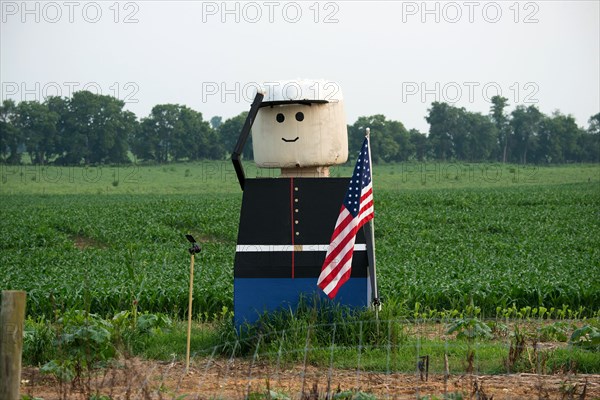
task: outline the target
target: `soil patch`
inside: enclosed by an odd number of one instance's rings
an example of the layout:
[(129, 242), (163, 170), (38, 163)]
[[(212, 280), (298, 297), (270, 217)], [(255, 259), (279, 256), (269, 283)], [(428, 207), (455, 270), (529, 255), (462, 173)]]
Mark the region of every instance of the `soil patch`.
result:
[(521, 399), (600, 399), (600, 375), (549, 375), (527, 374), (493, 375), (456, 375), (430, 374), (427, 382), (414, 374), (394, 373), (390, 374), (350, 370), (331, 370), (321, 367), (296, 365), (281, 369), (269, 363), (252, 363), (246, 360), (196, 359), (186, 375), (184, 365), (179, 362), (168, 363), (135, 358), (121, 360), (106, 368), (71, 383), (62, 383), (55, 378), (41, 374), (37, 368), (24, 368), (21, 393), (46, 400), (61, 399), (87, 400), (95, 394), (99, 399), (102, 394), (108, 399), (246, 399), (249, 395), (259, 399), (270, 390), (272, 394), (279, 393), (291, 399), (326, 399), (328, 393), (353, 390), (371, 394), (376, 398), (393, 399), (413, 399), (432, 395), (443, 399), (445, 394), (461, 394), (464, 399), (492, 399), (496, 400)]

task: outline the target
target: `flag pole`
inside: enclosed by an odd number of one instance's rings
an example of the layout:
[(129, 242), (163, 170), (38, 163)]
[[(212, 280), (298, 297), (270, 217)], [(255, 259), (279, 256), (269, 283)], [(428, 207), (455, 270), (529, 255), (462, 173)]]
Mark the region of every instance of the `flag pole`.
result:
[[(374, 217), (365, 225), (366, 231), (366, 238), (368, 247), (367, 252), (369, 260), (371, 286), (372, 292), (372, 305), (375, 310), (377, 320), (378, 318), (378, 312), (381, 306), (380, 300), (379, 298), (377, 285), (376, 266), (375, 248), (374, 227)], [(366, 135), (369, 151), (368, 150), (371, 179), (372, 183), (372, 176), (373, 166), (371, 157), (370, 138), (370, 128), (366, 127)]]

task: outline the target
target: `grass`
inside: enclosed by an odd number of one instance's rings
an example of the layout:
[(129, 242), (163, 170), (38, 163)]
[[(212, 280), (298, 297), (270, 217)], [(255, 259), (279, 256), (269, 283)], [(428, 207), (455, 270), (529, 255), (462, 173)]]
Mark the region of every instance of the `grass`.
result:
[[(147, 358), (164, 360), (181, 359), (185, 346), (185, 323), (180, 321), (186, 315), (189, 259), (184, 234), (191, 233), (202, 242), (203, 252), (197, 257), (192, 348), (197, 358), (209, 356), (217, 345), (217, 354), (226, 357), (234, 352), (273, 361), (305, 362), (329, 367), (333, 352), (334, 368), (414, 372), (418, 356), (429, 354), (433, 371), (442, 372), (444, 355), (448, 354), (451, 372), (466, 371), (472, 353), (472, 368), (483, 373), (504, 373), (515, 323), (533, 321), (545, 331), (528, 330), (527, 349), (513, 365), (516, 371), (576, 371), (600, 374), (600, 353), (565, 344), (537, 353), (533, 341), (547, 341), (564, 330), (567, 337), (575, 327), (553, 326), (555, 320), (577, 319), (576, 325), (598, 316), (600, 300), (600, 168), (597, 164), (543, 167), (491, 164), (410, 163), (375, 167), (376, 233), (379, 289), (385, 303), (380, 318), (393, 324), (378, 327), (368, 312), (352, 318), (324, 310), (322, 316), (309, 309), (300, 317), (293, 313), (264, 320), (244, 337), (235, 335), (229, 322), (232, 308), (232, 275), (241, 193), (230, 162), (205, 162), (162, 166), (50, 167), (26, 166), (0, 166), (0, 230), (0, 288), (28, 290), (27, 315), (56, 323), (57, 317), (75, 309), (87, 310), (109, 319), (123, 310), (166, 314), (176, 318), (171, 328), (132, 337), (129, 351)], [(494, 332), (494, 338), (459, 339), (447, 334), (447, 322), (462, 318), (475, 318), (497, 324), (508, 318), (508, 332)], [(52, 331), (44, 322), (36, 328), (37, 342), (51, 343)], [(246, 162), (247, 176), (276, 176), (275, 171), (259, 170)], [(350, 176), (351, 166), (332, 168), (332, 176)], [(35, 348), (29, 359), (39, 362)]]
[[(471, 369), (478, 374), (497, 374), (521, 372), (549, 374), (569, 371), (587, 374), (600, 374), (600, 353), (579, 348), (555, 341), (548, 348), (535, 352), (535, 334), (531, 332), (524, 352), (513, 367), (506, 367), (511, 338), (496, 337), (492, 339), (462, 340), (452, 336), (444, 337), (445, 325), (433, 322), (423, 322), (420, 328), (441, 332), (438, 337), (429, 337), (412, 332), (399, 342), (364, 343), (361, 348), (356, 337), (354, 346), (347, 343), (331, 343), (331, 335), (328, 346), (309, 337), (307, 348), (305, 337), (284, 346), (284, 350), (280, 350), (281, 342), (276, 342), (275, 346), (263, 343), (249, 351), (245, 357), (251, 359), (256, 358), (274, 365), (283, 364), (282, 368), (303, 363), (305, 359), (308, 364), (336, 369), (369, 371), (383, 373), (415, 373), (417, 362), (420, 356), (428, 355), (430, 359), (429, 371), (433, 374), (444, 374), (445, 355), (448, 360), (450, 374), (460, 375)], [(137, 353), (148, 358), (168, 361), (184, 359), (185, 339), (185, 330), (182, 324), (171, 331), (151, 337), (140, 343)], [(228, 358), (232, 353), (222, 351), (224, 343), (218, 343), (218, 331), (201, 324), (193, 330), (192, 355), (202, 364), (213, 354), (214, 346), (218, 346), (217, 357)], [(289, 339), (295, 333), (279, 331), (271, 334)], [(403, 326), (408, 331), (417, 326), (412, 322), (405, 322)], [(259, 340), (255, 337), (247, 339), (256, 346)], [(471, 351), (473, 355), (471, 367), (468, 359)]]
[[(469, 371), (478, 374), (499, 374), (521, 372), (547, 374), (572, 372), (588, 374), (600, 374), (600, 351), (596, 348), (587, 349), (565, 338), (551, 337), (543, 332), (558, 324), (570, 338), (581, 325), (600, 326), (598, 319), (557, 322), (550, 320), (501, 320), (507, 325), (505, 330), (494, 329), (490, 336), (452, 334), (455, 319), (410, 320), (401, 318), (385, 319), (391, 312), (384, 307), (378, 321), (372, 311), (353, 311), (340, 308), (301, 306), (298, 310), (267, 315), (257, 324), (238, 334), (234, 333), (228, 317), (216, 323), (193, 323), (191, 339), (192, 363), (198, 366), (237, 357), (253, 363), (257, 360), (282, 370), (305, 364), (331, 369), (365, 371), (381, 373), (417, 373), (416, 366), (421, 356), (428, 356), (430, 374), (445, 374), (447, 361), (449, 375), (459, 375)], [(185, 360), (187, 323), (183, 321), (161, 322), (155, 318), (146, 318), (156, 323), (150, 327), (138, 321), (137, 327), (131, 327), (132, 315), (124, 313), (122, 317), (104, 321), (92, 315), (85, 317), (85, 313), (70, 312), (53, 322), (28, 319), (25, 330), (24, 361), (30, 365), (44, 365), (53, 360), (53, 365), (72, 365), (64, 362), (77, 363), (92, 369), (100, 361), (105, 363), (117, 354), (169, 362)], [(497, 320), (476, 320), (490, 327), (503, 323)], [(90, 341), (72, 339), (91, 332)], [(511, 357), (512, 351), (517, 347), (521, 350)]]
[[(323, 391), (325, 377), (333, 377), (334, 386), (344, 376), (344, 388), (373, 389), (381, 380), (406, 379), (406, 375), (415, 376), (415, 386), (428, 384), (419, 380), (418, 362), (423, 355), (429, 358), (428, 374), (456, 382), (466, 375), (527, 373), (572, 375), (600, 373), (600, 351), (565, 341), (584, 324), (593, 327), (600, 326), (600, 320), (556, 321), (530, 318), (481, 320), (474, 316), (455, 318), (406, 319), (399, 316), (408, 312), (400, 303), (386, 302), (379, 313), (379, 320), (372, 310), (352, 310), (334, 305), (303, 301), (297, 309), (264, 315), (258, 324), (247, 327), (238, 334), (233, 330), (230, 313), (222, 312), (214, 323), (193, 323), (191, 375), (183, 372), (187, 324), (177, 320), (172, 322), (163, 315), (137, 314), (123, 312), (107, 321), (85, 312), (71, 311), (57, 317), (52, 323), (42, 318), (36, 322), (29, 319), (26, 325), (25, 364), (43, 366), (38, 370), (44, 375), (52, 375), (57, 388), (69, 387), (84, 393), (110, 392), (110, 398), (124, 388), (113, 388), (115, 369), (127, 378), (125, 382), (137, 382), (135, 388), (146, 388), (147, 383), (173, 398), (180, 390), (201, 392), (217, 384), (220, 389), (232, 382), (246, 394), (253, 388), (271, 399), (274, 392), (258, 390), (263, 381), (273, 380), (273, 388), (283, 388), (281, 375), (289, 375), (294, 382), (310, 383), (318, 378)], [(474, 327), (488, 326), (490, 335), (478, 335)], [(510, 357), (517, 345), (520, 350), (516, 356)], [(187, 376), (189, 385), (179, 387)], [(75, 337), (89, 340), (71, 340)], [(473, 307), (468, 312), (477, 313)]]
[[(185, 356), (186, 343), (187, 339), (187, 322), (181, 321), (174, 321), (173, 326), (168, 330), (156, 332), (150, 335), (144, 335), (137, 338), (131, 342), (131, 348), (132, 354), (136, 354), (148, 359), (171, 361), (174, 359), (183, 360)], [(219, 335), (218, 328), (215, 324), (199, 323), (195, 323), (192, 325), (190, 349), (211, 349), (219, 345)]]
[[(77, 167), (2, 166), (1, 194), (0, 287), (28, 290), (28, 313), (50, 317), (60, 310), (82, 307), (88, 295), (92, 312), (108, 315), (130, 308), (134, 302), (140, 310), (184, 317), (187, 306), (188, 255), (184, 234), (191, 233), (202, 242), (204, 251), (197, 258), (194, 313), (208, 319), (232, 309), (232, 271), (241, 194), (230, 162), (203, 162), (191, 164), (89, 168)], [(597, 313), (600, 302), (600, 263), (600, 223), (597, 212), (600, 206), (600, 167), (596, 165), (574, 165), (542, 167), (490, 164), (465, 164), (416, 163), (378, 166), (375, 170), (376, 234), (380, 295), (387, 301), (402, 302), (406, 308), (423, 314), (465, 309), (471, 304), (480, 307), (484, 318), (507, 312), (521, 313), (522, 308), (546, 308), (551, 318), (570, 318)], [(260, 170), (247, 163), (247, 176), (274, 176), (273, 170)], [(332, 168), (332, 176), (350, 176), (350, 166)]]
[[(87, 167), (33, 166), (32, 165), (14, 166), (0, 165), (0, 194), (156, 194), (204, 194), (211, 193), (241, 195), (239, 186), (231, 161), (207, 161), (203, 162), (163, 165), (123, 165)], [(374, 171), (374, 185), (376, 190), (397, 191), (429, 189), (493, 188), (524, 187), (535, 185), (552, 185), (568, 183), (600, 183), (600, 167), (596, 164), (584, 164), (553, 166), (531, 166), (492, 164), (424, 162), (383, 165), (377, 165)], [(260, 169), (250, 162), (245, 162), (246, 177), (278, 177), (278, 170)], [(352, 165), (331, 167), (331, 177), (349, 177), (352, 172)]]

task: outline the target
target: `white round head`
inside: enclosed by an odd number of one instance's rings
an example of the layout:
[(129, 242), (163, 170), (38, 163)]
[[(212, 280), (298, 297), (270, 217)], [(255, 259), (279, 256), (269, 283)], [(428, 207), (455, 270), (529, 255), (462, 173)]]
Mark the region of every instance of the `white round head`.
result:
[(295, 81), (282, 81), (265, 83), (265, 95), (252, 129), (254, 160), (259, 167), (272, 168), (299, 168), (325, 166), (345, 163), (348, 156), (348, 144), (346, 120), (341, 90), (335, 82), (320, 80), (297, 80)]

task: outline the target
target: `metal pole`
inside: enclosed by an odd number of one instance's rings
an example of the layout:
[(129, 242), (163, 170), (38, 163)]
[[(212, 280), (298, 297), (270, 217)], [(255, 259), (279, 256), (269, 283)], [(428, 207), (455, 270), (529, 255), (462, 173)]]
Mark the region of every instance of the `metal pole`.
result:
[(186, 367), (185, 371), (187, 375), (189, 370), (190, 350), (191, 336), (192, 314), (193, 289), (194, 262), (195, 258), (193, 252), (191, 256), (190, 273), (189, 298), (188, 307), (188, 321), (187, 338), (186, 361)]
[[(378, 320), (378, 312), (381, 307), (378, 293), (376, 269), (375, 243), (374, 230), (374, 219), (372, 219), (365, 225), (366, 233), (367, 250), (369, 265), (369, 271), (372, 289), (372, 305), (375, 307), (376, 317)], [(369, 152), (369, 163), (371, 170), (371, 182), (372, 180), (372, 175), (373, 167), (371, 155), (370, 140), (370, 128), (366, 128), (366, 136), (368, 140)]]

